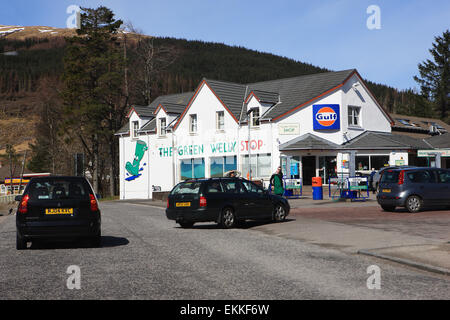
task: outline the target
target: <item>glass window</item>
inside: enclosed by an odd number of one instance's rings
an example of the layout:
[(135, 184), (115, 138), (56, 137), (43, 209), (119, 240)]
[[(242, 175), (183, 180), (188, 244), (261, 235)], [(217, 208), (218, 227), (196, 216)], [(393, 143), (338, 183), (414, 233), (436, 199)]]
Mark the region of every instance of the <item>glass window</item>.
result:
[(262, 193), (264, 192), (262, 188), (258, 187), (258, 186), (251, 182), (246, 180), (242, 180), (242, 182), (247, 191), (250, 192), (258, 193)]
[(373, 168), (376, 170), (378, 170), (384, 167), (390, 166), (389, 165), (389, 156), (371, 156), (371, 169)]
[(348, 109), (348, 125), (351, 126), (361, 126), (360, 119), (360, 107), (349, 106)]
[(179, 184), (173, 189), (171, 193), (172, 195), (179, 194), (198, 194), (201, 186), (201, 182), (193, 181), (195, 182), (184, 182)]
[(32, 200), (41, 200), (64, 199), (88, 199), (90, 192), (90, 188), (84, 180), (76, 179), (47, 179), (43, 180), (39, 180), (31, 183), (27, 192)]
[(414, 183), (429, 183), (434, 182), (430, 172), (428, 171), (423, 170), (423, 171), (408, 172), (407, 175), (409, 180)]
[(239, 181), (237, 180), (226, 180), (222, 182), (224, 192), (228, 193), (237, 194), (241, 192), (240, 187)]
[(162, 136), (166, 135), (166, 118), (160, 118), (159, 121), (159, 128), (160, 136)]
[(251, 114), (252, 122), (252, 126), (259, 126), (260, 122), (259, 117), (260, 119), (260, 115), (259, 108), (255, 109), (254, 110)]
[[(267, 154), (261, 154), (251, 155), (251, 161), (252, 177), (271, 177), (271, 154), (269, 153)], [(248, 154), (242, 157), (242, 172), (244, 176), (249, 176)]]
[(399, 175), (399, 171), (385, 170), (384, 170), (382, 174), (381, 180), (380, 183), (397, 183), (398, 181)]
[(371, 169), (369, 165), (369, 156), (357, 156), (355, 157), (356, 165), (356, 170), (369, 170)]
[(194, 159), (186, 159), (180, 160), (180, 166), (181, 180), (183, 180), (195, 178), (204, 178), (205, 176), (205, 163), (204, 158), (196, 158)]
[(180, 160), (180, 164), (181, 180), (191, 179), (193, 178), (192, 167), (192, 160), (190, 159), (182, 159), (184, 160)]
[(219, 193), (223, 192), (223, 190), (220, 181), (212, 181), (208, 183), (206, 187), (206, 193)]
[(132, 124), (132, 130), (131, 135), (132, 133), (132, 138), (134, 138), (138, 137), (139, 122), (137, 121), (133, 121)]
[(231, 170), (236, 170), (237, 168), (237, 157), (235, 156), (227, 156), (225, 157), (215, 157), (211, 158), (210, 169), (211, 177), (223, 177), (225, 172), (227, 172)]
[(438, 171), (437, 172), (438, 178), (438, 182), (441, 183), (450, 183), (450, 170), (440, 170)]
[(220, 111), (216, 112), (216, 129), (219, 130), (224, 130), (224, 111)]
[(190, 114), (190, 133), (196, 133), (197, 131), (197, 116), (196, 114), (192, 114), (191, 116)]

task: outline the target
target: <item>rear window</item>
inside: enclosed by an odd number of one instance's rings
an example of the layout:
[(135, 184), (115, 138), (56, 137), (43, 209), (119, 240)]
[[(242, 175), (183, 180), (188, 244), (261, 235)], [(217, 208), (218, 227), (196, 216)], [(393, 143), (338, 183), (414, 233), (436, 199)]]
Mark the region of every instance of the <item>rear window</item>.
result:
[(196, 182), (184, 182), (179, 184), (172, 190), (171, 195), (184, 194), (198, 194), (202, 183), (200, 182), (194, 181)]
[(397, 183), (398, 181), (399, 175), (399, 171), (387, 170), (385, 170), (382, 172), (381, 183)]
[(438, 173), (439, 182), (442, 183), (450, 183), (450, 170), (440, 170), (436, 173)]
[(41, 180), (32, 181), (30, 182), (27, 193), (32, 200), (47, 200), (70, 199), (88, 199), (91, 191), (86, 181), (79, 179), (69, 179), (71, 180), (63, 179), (39, 179)]

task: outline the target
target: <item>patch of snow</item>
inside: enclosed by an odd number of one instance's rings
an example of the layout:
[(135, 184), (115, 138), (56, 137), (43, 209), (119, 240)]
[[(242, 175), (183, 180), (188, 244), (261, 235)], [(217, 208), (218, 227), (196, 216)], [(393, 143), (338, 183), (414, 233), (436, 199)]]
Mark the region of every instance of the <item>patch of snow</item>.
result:
[(39, 32), (43, 33), (47, 32), (51, 32), (53, 30), (48, 30), (42, 29), (44, 30), (38, 29)]

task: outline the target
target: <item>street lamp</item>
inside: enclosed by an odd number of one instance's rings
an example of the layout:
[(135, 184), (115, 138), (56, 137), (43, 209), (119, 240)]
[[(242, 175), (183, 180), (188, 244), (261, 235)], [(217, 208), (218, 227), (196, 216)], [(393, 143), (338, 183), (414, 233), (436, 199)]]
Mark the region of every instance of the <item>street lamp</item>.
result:
[(248, 145), (247, 143), (248, 149), (248, 158), (249, 176), (249, 180), (251, 181), (252, 176), (251, 165), (251, 152), (250, 133), (250, 114), (259, 109), (258, 107), (255, 107), (248, 109), (247, 113), (248, 131)]

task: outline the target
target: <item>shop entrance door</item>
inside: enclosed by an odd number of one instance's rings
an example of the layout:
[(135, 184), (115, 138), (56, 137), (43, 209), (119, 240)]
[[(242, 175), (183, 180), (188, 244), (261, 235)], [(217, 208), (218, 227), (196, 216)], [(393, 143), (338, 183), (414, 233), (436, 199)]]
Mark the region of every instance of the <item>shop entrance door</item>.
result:
[(334, 156), (322, 156), (320, 157), (319, 158), (319, 175), (322, 179), (323, 184), (327, 184), (330, 177), (335, 177), (336, 175), (336, 157)]
[(312, 185), (312, 177), (315, 177), (316, 173), (316, 157), (314, 156), (302, 156), (302, 169), (303, 185)]

